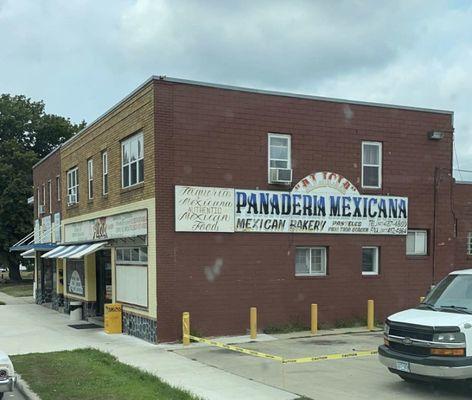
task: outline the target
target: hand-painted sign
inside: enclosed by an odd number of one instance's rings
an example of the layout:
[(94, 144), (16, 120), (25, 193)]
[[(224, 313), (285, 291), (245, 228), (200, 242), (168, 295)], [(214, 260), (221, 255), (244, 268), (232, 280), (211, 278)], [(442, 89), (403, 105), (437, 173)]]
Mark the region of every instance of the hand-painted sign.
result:
[(353, 184), (341, 175), (330, 172), (321, 172), (308, 175), (296, 184), (291, 192), (260, 190), (228, 189), (204, 187), (176, 186), (175, 190), (176, 212), (176, 231), (205, 232), (241, 232), (355, 234), (384, 235), (406, 235), (408, 227), (408, 199), (404, 197), (361, 195)]
[(235, 190), (235, 232), (272, 232), (305, 233), (354, 234), (406, 235), (407, 231), (407, 216), (408, 204), (406, 198), (385, 196), (378, 196), (326, 194), (308, 194), (250, 190)]
[(85, 293), (84, 282), (85, 284), (84, 260), (68, 260), (66, 268), (67, 280), (67, 291), (71, 294), (75, 294), (83, 297)]
[(51, 215), (50, 215), (43, 217), (41, 221), (42, 230), (41, 235), (41, 243), (51, 243), (52, 241), (52, 226)]
[(82, 242), (129, 237), (134, 237), (147, 234), (147, 210), (140, 210), (131, 212), (113, 215), (79, 222), (75, 223), (65, 224), (64, 229), (64, 243)]
[(234, 232), (234, 189), (225, 188), (182, 186), (175, 186), (175, 227), (176, 231), (206, 232)]

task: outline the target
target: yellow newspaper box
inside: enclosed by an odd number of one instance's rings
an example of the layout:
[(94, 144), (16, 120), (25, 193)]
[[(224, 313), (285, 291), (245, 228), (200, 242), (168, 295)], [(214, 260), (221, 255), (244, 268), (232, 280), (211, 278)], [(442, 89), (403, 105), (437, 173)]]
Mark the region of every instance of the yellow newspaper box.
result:
[(105, 325), (104, 329), (106, 333), (111, 334), (118, 333), (122, 333), (122, 308), (121, 304), (113, 303), (105, 304), (105, 316), (104, 320)]

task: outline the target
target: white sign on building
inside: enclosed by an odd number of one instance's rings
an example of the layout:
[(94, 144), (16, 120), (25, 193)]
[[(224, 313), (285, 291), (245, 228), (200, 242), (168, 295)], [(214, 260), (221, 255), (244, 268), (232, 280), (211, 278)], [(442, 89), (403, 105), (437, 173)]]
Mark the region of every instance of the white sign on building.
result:
[(408, 201), (407, 197), (361, 195), (353, 184), (341, 175), (330, 172), (320, 172), (309, 175), (296, 184), (291, 192), (260, 190), (230, 189), (206, 187), (175, 186), (176, 231), (203, 232), (247, 232), (290, 233), (347, 234), (389, 235), (406, 235), (408, 228)]
[(64, 225), (64, 243), (82, 242), (86, 242), (110, 239), (132, 237), (147, 235), (147, 209), (102, 217), (94, 219)]
[(42, 230), (41, 235), (41, 243), (51, 243), (52, 241), (52, 225), (51, 216), (49, 215), (42, 218), (41, 221)]
[(175, 227), (176, 231), (204, 232), (234, 232), (234, 189), (226, 188), (185, 186), (175, 186)]

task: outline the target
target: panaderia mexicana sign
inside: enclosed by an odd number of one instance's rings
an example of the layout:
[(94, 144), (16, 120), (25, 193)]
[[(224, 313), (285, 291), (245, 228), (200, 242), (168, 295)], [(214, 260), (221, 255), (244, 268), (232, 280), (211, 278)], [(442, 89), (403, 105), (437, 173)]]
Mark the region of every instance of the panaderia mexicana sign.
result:
[(207, 232), (260, 232), (345, 234), (396, 235), (406, 235), (408, 227), (408, 199), (404, 197), (361, 195), (352, 183), (340, 175), (332, 172), (321, 172), (304, 177), (291, 192), (261, 190), (229, 189), (182, 186), (176, 186), (176, 231)]

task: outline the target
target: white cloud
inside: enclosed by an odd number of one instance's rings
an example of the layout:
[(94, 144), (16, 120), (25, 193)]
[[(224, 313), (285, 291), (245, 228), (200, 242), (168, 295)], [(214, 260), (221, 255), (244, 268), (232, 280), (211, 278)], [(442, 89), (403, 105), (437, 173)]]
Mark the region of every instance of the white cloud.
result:
[(362, 100), (450, 109), (455, 111), (456, 140), (462, 168), (472, 169), (472, 120), (468, 101), (472, 87), (470, 75), (472, 68), (472, 8), (468, 1), (450, 1), (407, 0), (394, 2), (350, 0), (332, 2), (322, 1), (211, 1), (131, 0), (112, 1), (72, 0), (68, 1), (0, 0), (0, 91), (25, 94), (37, 99), (44, 99), (49, 111), (72, 117), (76, 121), (84, 119), (91, 121), (152, 74), (161, 74), (199, 80)]

